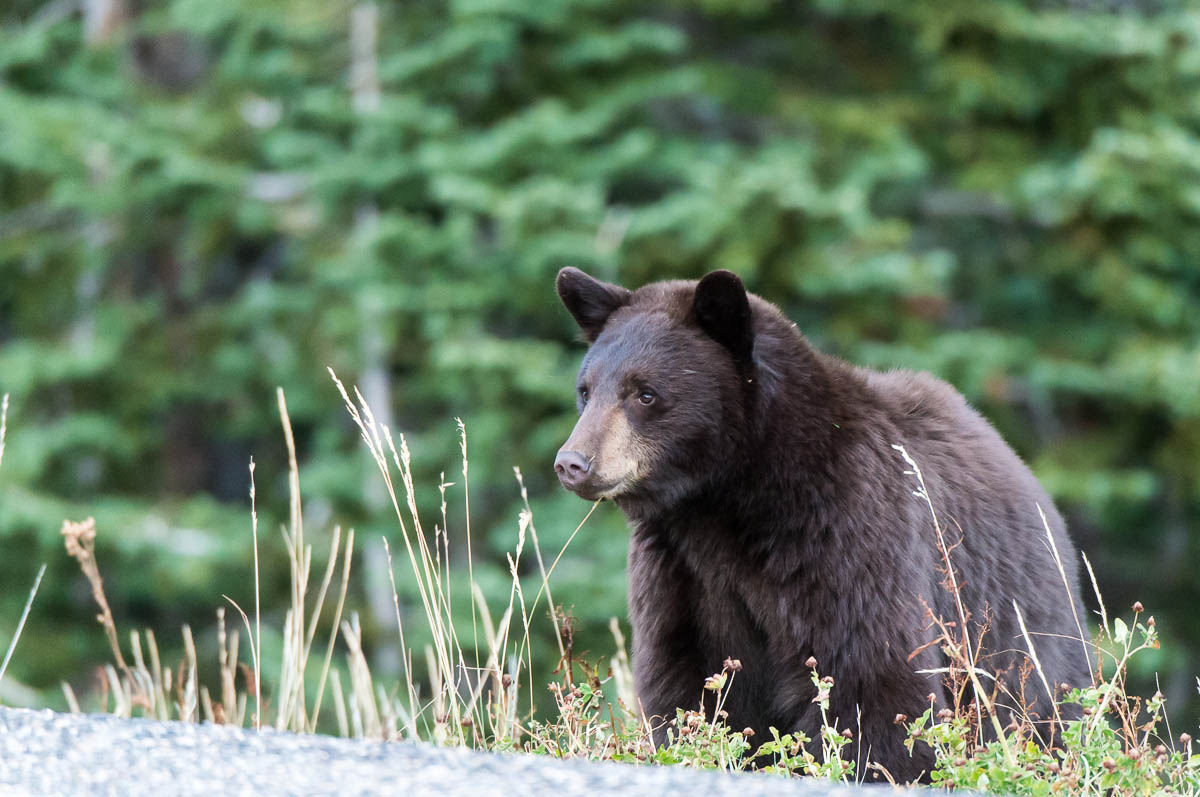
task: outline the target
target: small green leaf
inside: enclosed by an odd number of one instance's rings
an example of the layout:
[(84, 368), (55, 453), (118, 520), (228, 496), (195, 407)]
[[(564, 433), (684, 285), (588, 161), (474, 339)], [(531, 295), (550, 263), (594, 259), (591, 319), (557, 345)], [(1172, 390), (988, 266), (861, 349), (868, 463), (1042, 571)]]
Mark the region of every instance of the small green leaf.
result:
[(1128, 630), (1126, 624), (1119, 618), (1114, 618), (1114, 631), (1113, 635), (1114, 641), (1120, 644), (1124, 642), (1128, 634)]

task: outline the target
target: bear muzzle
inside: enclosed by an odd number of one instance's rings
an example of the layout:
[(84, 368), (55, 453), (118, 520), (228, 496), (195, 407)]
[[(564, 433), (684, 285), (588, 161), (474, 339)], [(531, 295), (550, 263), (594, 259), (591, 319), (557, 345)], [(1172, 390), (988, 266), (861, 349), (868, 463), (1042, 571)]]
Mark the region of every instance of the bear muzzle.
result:
[(559, 451), (555, 461), (555, 470), (561, 484), (567, 489), (584, 499), (591, 501), (616, 497), (625, 484), (624, 480), (602, 482), (595, 466), (595, 457), (586, 457), (578, 451), (565, 449)]
[(588, 481), (592, 473), (591, 461), (580, 452), (572, 450), (560, 450), (556, 457), (554, 467), (561, 484), (566, 488), (577, 493)]

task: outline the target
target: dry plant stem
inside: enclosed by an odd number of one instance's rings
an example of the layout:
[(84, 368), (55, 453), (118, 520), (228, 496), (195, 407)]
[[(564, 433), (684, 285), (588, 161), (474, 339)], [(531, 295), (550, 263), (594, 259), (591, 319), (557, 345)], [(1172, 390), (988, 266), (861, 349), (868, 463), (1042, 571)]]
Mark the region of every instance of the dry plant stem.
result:
[[(527, 605), (517, 571), (526, 531), (532, 530), (532, 512), (521, 512), (517, 553), (510, 558), (510, 600), (498, 627), (493, 627), (487, 605), (474, 579), (469, 523), (469, 478), (465, 426), (459, 421), (468, 530), (468, 580), (471, 590), (472, 638), (475, 661), (474, 674), (464, 694), (464, 675), (470, 671), (453, 620), (448, 540), (443, 544), (444, 533), (435, 528), (432, 550), (426, 538), (417, 508), (409, 451), (403, 434), (395, 441), (388, 426), (379, 424), (358, 389), (350, 394), (331, 369), (330, 374), (381, 473), (402, 533), (402, 539), (433, 643), (426, 651), (432, 695), (423, 707), (419, 703), (400, 613), (390, 549), (385, 539), (397, 624), (405, 667), (408, 713), (399, 712), (405, 734), (413, 736), (423, 713), (433, 707), (435, 715), (432, 727), (436, 739), (448, 732), (470, 744), (482, 741), (486, 730), (499, 739), (508, 735), (516, 721), (515, 704), (504, 681), (503, 663), (509, 659), (509, 636), (518, 601), (524, 635), (515, 652), (518, 667), (529, 667), (531, 621), (543, 591), (550, 595), (548, 580), (569, 545), (595, 509), (595, 504), (572, 534), (549, 569), (545, 567), (538, 540), (534, 538), (542, 580), (531, 610)], [(353, 730), (370, 726), (374, 719), (351, 699), (350, 707)], [(400, 492), (393, 478), (393, 465), (403, 487), (405, 511), (401, 510)], [(559, 622), (554, 623), (560, 651), (564, 649)], [(480, 624), (487, 635), (486, 647), (481, 651)], [(397, 713), (385, 710), (385, 722)], [(551, 607), (551, 618), (558, 618), (557, 608)], [(445, 501), (444, 484), (440, 487), (444, 507)], [(442, 565), (443, 548), (446, 556), (446, 570)]]
[(448, 586), (443, 601), (447, 615), (453, 617), (453, 596), (451, 570), (451, 563), (447, 498), (446, 493), (447, 488), (455, 485), (445, 481), (445, 473), (441, 472), (439, 476), (440, 515), (441, 521), (440, 528), (436, 523), (434, 529), (434, 550), (436, 562), (442, 582)]
[(147, 645), (150, 657), (150, 668), (154, 690), (154, 700), (166, 710), (167, 702), (167, 692), (169, 688), (169, 670), (162, 669), (160, 655), (153, 630), (147, 629), (146, 634)]
[[(1088, 737), (1094, 734), (1101, 722), (1105, 721), (1105, 717), (1115, 694), (1125, 694), (1124, 684), (1122, 683), (1119, 689), (1115, 688), (1118, 682), (1123, 682), (1124, 678), (1124, 674), (1127, 670), (1128, 662), (1132, 655), (1146, 648), (1145, 644), (1134, 647), (1127, 643), (1123, 643), (1123, 653), (1119, 660), (1113, 657), (1116, 662), (1113, 677), (1110, 682), (1110, 688), (1104, 690), (1103, 696), (1088, 727)], [(1130, 628), (1126, 637), (1131, 643), (1134, 628)], [(1137, 614), (1135, 613), (1135, 628)]]
[[(127, 692), (124, 688), (114, 667), (110, 664), (105, 664), (104, 671), (107, 682), (107, 687), (113, 697), (113, 707), (110, 713), (116, 716), (127, 718), (131, 716), (132, 702)], [(107, 697), (106, 695), (103, 704), (105, 712), (107, 709)]]
[(218, 709), (214, 707), (208, 688), (202, 685), (200, 688), (200, 700), (201, 714), (204, 722), (217, 724), (217, 715)]
[(238, 645), (239, 635), (235, 632), (230, 638), (227, 633), (224, 606), (217, 608), (218, 628), (218, 660), (221, 684), (221, 702), (226, 714), (225, 722), (241, 727), (241, 717), (237, 715), (236, 673), (235, 669), (238, 659)]
[(81, 568), (91, 587), (93, 596), (101, 611), (96, 619), (104, 626), (118, 666), (122, 671), (129, 671), (120, 649), (114, 621), (103, 588), (103, 583), (95, 559), (94, 545), (96, 534), (94, 518), (90, 518), (80, 523), (64, 521), (62, 532), (67, 552), (80, 563)]
[[(518, 659), (517, 666), (519, 671), (521, 657), (525, 659), (526, 668), (530, 675), (531, 704), (530, 709), (532, 714), (534, 709), (532, 701), (533, 684), (532, 677), (533, 666), (532, 657), (532, 648), (529, 643), (530, 637), (530, 630), (529, 615), (526, 610), (524, 596), (520, 583), (516, 560), (510, 555), (507, 557), (513, 582), (513, 588), (517, 601), (521, 608), (521, 613), (524, 632), (524, 639), (522, 645), (518, 650)], [(502, 678), (498, 665), (494, 672), (496, 689), (501, 694), (505, 694), (502, 685)], [(507, 634), (505, 634), (505, 643), (502, 649), (507, 651)], [(510, 606), (514, 605), (510, 597)], [(524, 649), (524, 655), (520, 651)]]
[(152, 687), (152, 682), (145, 664), (140, 635), (136, 629), (130, 632), (130, 642), (133, 664), (130, 674), (138, 683), (140, 689), (145, 698), (144, 708), (156, 717), (158, 709)]
[[(1172, 730), (1169, 717), (1164, 711), (1163, 718), (1167, 733), (1165, 738), (1172, 739), (1176, 738)], [(1156, 691), (1161, 692), (1161, 686), (1158, 673), (1155, 673), (1155, 683)], [(1146, 735), (1142, 743), (1149, 741), (1151, 728), (1147, 728)], [(1200, 678), (1197, 678), (1197, 684), (1199, 690), (1200, 688)]]
[(628, 655), (625, 637), (620, 627), (617, 617), (610, 617), (609, 626), (615, 645), (615, 654), (612, 666), (619, 702), (624, 705), (627, 713), (633, 713), (637, 704), (636, 694), (633, 687), (632, 668)]
[[(561, 660), (566, 656), (565, 648), (562, 637), (561, 623), (554, 600), (551, 593), (546, 569), (540, 547), (540, 542), (533, 519), (533, 514), (528, 499), (528, 493), (519, 467), (514, 467), (513, 471), (519, 485), (524, 507), (524, 514), (528, 521), (528, 528), (533, 544), (535, 556), (546, 594), (549, 607), (549, 611)], [(534, 694), (532, 665), (529, 669), (530, 689), (530, 716), (534, 714)], [(529, 635), (527, 631), (524, 643), (529, 645)]]
[(289, 499), (291, 519), (292, 537), (297, 549), (303, 549), (304, 541), (300, 495), (299, 472), (294, 438), (283, 389), (277, 387), (277, 399), (288, 455), (289, 479)]
[[(450, 611), (448, 582), (443, 582), (441, 572), (426, 542), (426, 537), (416, 505), (415, 484), (412, 476), (411, 457), (405, 436), (401, 435), (399, 451), (389, 429), (383, 425), (383, 439), (400, 474), (405, 493), (406, 503), (420, 554), (427, 587), (437, 611), (427, 616), (433, 635), (433, 648), (426, 648), (426, 656), (431, 674), (436, 672), (435, 686), (433, 696), (436, 714), (447, 715), (446, 704), (456, 726), (461, 724), (464, 711), (459, 699), (460, 678), (455, 673), (466, 673), (466, 665)], [(361, 395), (355, 392), (369, 417), (370, 412)], [(474, 706), (474, 702), (465, 707), (465, 713), (470, 714)], [(474, 718), (482, 728), (482, 715)], [(473, 621), (476, 608), (473, 603)]]
[[(1081, 551), (1081, 555), (1100, 608), (1103, 632), (1112, 636), (1105, 607), (1094, 571), (1086, 554)], [(1106, 693), (1092, 723), (1089, 725), (1088, 738), (1090, 738), (1098, 725), (1098, 721), (1103, 717), (1112, 693), (1110, 688)], [(1097, 680), (1102, 680), (1102, 669), (1098, 662), (1096, 673)], [(1117, 673), (1121, 672), (1118, 667)], [(1124, 657), (1121, 662), (1124, 663)]]
[[(2, 680), (20, 637), (46, 569), (47, 565), (42, 563), (17, 625), (14, 635), (11, 640), (2, 663), (0, 663), (0, 680)], [(5, 410), (7, 403), (7, 393), (4, 398)], [(0, 441), (2, 441), (2, 426), (0, 426)]]
[(253, 644), (253, 629), (247, 615), (233, 599), (226, 595), (222, 595), (238, 612), (242, 619), (248, 634), (252, 639), (251, 650), (255, 680), (255, 694), (256, 706), (255, 729), (261, 729), (261, 696), (259, 675), (260, 670), (257, 645)]
[(61, 688), (70, 713), (77, 714), (81, 713), (80, 706), (72, 688), (67, 682), (63, 681), (61, 684)]
[[(310, 724), (311, 732), (315, 732), (321, 708), (327, 678), (330, 671), (333, 651), (341, 621), (348, 585), (355, 539), (354, 530), (350, 528), (343, 556), (343, 569), (340, 589), (329, 640), (324, 658), (313, 710), (313, 714)], [(331, 561), (337, 557), (331, 557)]]
[(382, 738), (382, 727), (377, 707), (373, 696), (372, 681), (368, 665), (361, 646), (361, 630), (356, 616), (352, 616), (351, 621), (342, 623), (343, 636), (349, 649), (349, 666), (351, 678), (352, 710), (356, 707), (364, 723), (360, 735), (370, 738)]
[[(262, 717), (261, 694), (261, 667), (259, 653), (261, 646), (260, 580), (258, 546), (258, 522), (256, 508), (256, 491), (254, 475), (255, 465), (252, 457), (249, 465), (251, 510), (252, 522), (254, 582), (255, 592), (255, 625), (252, 631), (247, 620), (247, 631), (251, 638), (251, 649), (254, 671), (254, 686), (256, 706), (254, 722), (256, 729), (261, 729)], [(226, 597), (234, 605), (246, 621), (246, 615), (232, 600)]]
[(488, 656), (481, 672), (481, 676), (477, 681), (465, 705), (465, 713), (478, 715), (476, 709), (487, 683), (486, 674), (493, 674), (496, 678), (500, 678), (499, 671), (500, 664), (506, 653), (506, 649), (501, 645), (500, 639), (507, 639), (513, 610), (512, 600), (510, 591), (510, 602), (501, 618), (498, 628), (494, 627), (483, 595), (477, 584), (472, 585), (479, 607), (487, 644)]
[[(416, 505), (414, 481), (412, 475), (410, 454), (405, 437), (401, 434), (398, 452), (389, 429), (384, 425), (382, 431), (393, 461), (400, 473), (405, 492), (406, 502), (421, 556), (421, 563), (430, 595), (435, 597), (434, 605), (440, 607), (445, 605), (444, 597), (445, 589), (427, 543)], [(430, 616), (438, 665), (447, 684), (456, 684), (455, 670), (451, 649), (461, 651), (451, 617), (444, 615), (440, 608)], [(364, 399), (356, 390), (359, 400), (368, 412)]]
[(229, 679), (232, 675), (229, 665), (229, 642), (225, 622), (225, 615), (224, 606), (217, 608), (218, 634), (218, 669), (220, 677), (221, 694), (221, 703), (223, 707), (227, 706), (231, 712), (234, 704), (234, 699), (231, 692)]
[(1055, 698), (1055, 693), (1044, 672), (1030, 635), (1025, 624), (1023, 615), (1016, 600), (1012, 603), (1018, 620), (1019, 626), (1025, 641), (1030, 656), (1049, 699), (1054, 712), (1056, 727), (1060, 729), (1064, 727), (1063, 721), (1059, 711), (1058, 702)]
[[(1081, 622), (1076, 609), (1076, 603), (1073, 598), (1063, 564), (1045, 514), (1041, 506), (1036, 504), (1050, 546), (1053, 557), (1066, 591), (1068, 600), (1079, 635), (1079, 640), (1083, 648), (1084, 660), (1090, 675), (1093, 675), (1090, 649), (1088, 641), (1083, 631)], [(1054, 703), (1054, 697), (1052, 693), (1050, 698)]]
[(962, 603), (960, 591), (943, 533), (920, 469), (915, 461), (902, 445), (892, 444), (893, 448), (898, 451), (910, 467), (920, 486), (920, 491), (914, 491), (914, 495), (924, 501), (929, 508), (939, 546), (951, 585), (962, 630), (962, 642), (965, 653), (963, 663), (974, 688), (976, 699), (982, 701), (987, 709), (994, 730), (1005, 754), (1006, 761), (1012, 766), (1016, 767), (1016, 761), (992, 703), (979, 679), (970, 645), (969, 631), (965, 608)]
[(349, 729), (344, 694), (341, 684), (339, 670), (335, 669), (331, 673), (331, 682), (334, 699), (335, 714), (339, 731), (339, 735), (344, 738), (349, 738)]
[(147, 644), (150, 649), (154, 672), (146, 663), (143, 653), (141, 636), (136, 630), (130, 633), (131, 648), (134, 660), (134, 666), (130, 674), (136, 680), (141, 693), (139, 699), (148, 714), (162, 720), (170, 720), (170, 709), (162, 684), (162, 674), (157, 670), (158, 654), (153, 634), (147, 629), (146, 634)]
[(563, 555), (575, 537), (589, 519), (601, 502), (597, 500), (591, 506), (588, 511), (564, 544), (555, 558), (550, 568), (542, 577), (542, 585), (536, 594), (532, 605), (530, 609), (530, 614), (535, 611), (541, 596), (548, 588), (548, 581), (557, 566)]
[[(528, 647), (529, 631), (527, 618), (528, 614), (521, 589), (517, 565), (524, 549), (526, 532), (529, 520), (529, 516), (523, 511), (519, 514), (518, 527), (518, 537), (515, 554), (506, 554), (507, 561), (511, 580), (509, 606), (510, 612), (519, 599), (525, 632), (523, 639), (517, 650), (518, 664), (523, 660)], [(508, 648), (508, 633), (511, 627), (506, 627), (499, 650), (507, 652)], [(498, 666), (493, 672), (489, 667), (489, 672), (495, 676), (497, 690), (501, 688), (501, 674)], [(531, 667), (527, 667), (530, 674), (530, 682), (531, 698), (533, 689)]]
[(394, 510), (401, 527), (402, 536), (417, 583), (418, 589), (426, 615), (432, 620), (433, 613), (430, 599), (426, 591), (426, 585), (418, 568), (417, 561), (399, 503), (395, 488), (387, 462), (383, 452), (383, 445), (368, 406), (364, 403), (362, 412), (350, 398), (343, 384), (330, 367), (329, 372), (347, 408), (384, 479), (386, 488)]
[(9, 394), (5, 393), (0, 401), (0, 463), (2, 465), (5, 445), (6, 427), (6, 420), (9, 403)]
[[(382, 475), (399, 524), (422, 604), (438, 655), (436, 661), (446, 683), (454, 683), (453, 665), (446, 644), (452, 637), (436, 601), (434, 580), (429, 575), (431, 571), (430, 556), (416, 515), (410, 474), (406, 473), (407, 448), (403, 436), (400, 443), (403, 457), (397, 452), (387, 428), (383, 430), (395, 464), (400, 471), (414, 523), (413, 536), (417, 536), (417, 546), (413, 545), (387, 461), (383, 439), (369, 407), (356, 389), (359, 405), (351, 400), (344, 386), (333, 371), (328, 370)], [(461, 721), (457, 699), (452, 705), (455, 723)]]
[(340, 526), (334, 528), (326, 569), (317, 596), (305, 639), (303, 655), (306, 660), (310, 655), (319, 617), (336, 565), (339, 551), (341, 532)]
[[(435, 714), (435, 743), (444, 744), (446, 740), (445, 729), (436, 728), (437, 717), (447, 717), (447, 696), (453, 701), (455, 696), (446, 694), (444, 689), (445, 685), (435, 660), (432, 646), (424, 645), (424, 652), (427, 671), (429, 675), (431, 698), (429, 705)], [(441, 729), (441, 735), (437, 734)]]
[[(510, 602), (501, 618), (498, 628), (494, 625), (483, 594), (477, 583), (471, 585), (479, 609), (489, 654), (481, 672), (486, 673), (498, 673), (501, 659), (506, 652), (499, 642), (501, 638), (507, 638), (513, 609), (512, 592), (510, 587)], [(468, 714), (473, 711), (486, 685), (486, 679), (481, 677), (477, 682), (467, 703)]]
[(1085, 553), (1081, 552), (1081, 556), (1086, 568), (1097, 599), (1101, 615), (1102, 626), (1106, 632), (1109, 630), (1109, 625), (1105, 605), (1099, 589), (1097, 580), (1093, 569)]
[(528, 518), (529, 533), (533, 543), (535, 556), (546, 592), (550, 615), (554, 626), (555, 635), (560, 655), (565, 657), (565, 651), (557, 609), (549, 587), (548, 576), (540, 549), (539, 537), (534, 523), (532, 510), (529, 503), (527, 490), (519, 467), (513, 467), (514, 473), (519, 485), (525, 512)]
[[(463, 482), (464, 517), (467, 551), (468, 583), (474, 586), (472, 540), (469, 477), (468, 443), (465, 425), (461, 418), (456, 417), (455, 421), (459, 432)], [(446, 557), (446, 567), (444, 579), (445, 589), (443, 599), (446, 616), (461, 667), (465, 670), (466, 664), (453, 622), (448, 525), (446, 515), (445, 486), (444, 477), (441, 484), (443, 537)], [(486, 606), (476, 602), (475, 590), (471, 590), (472, 648), (474, 659), (474, 672), (480, 673), (478, 626), (480, 610), (486, 612)], [(413, 506), (412, 512), (416, 523), (416, 512)], [(439, 570), (439, 582), (442, 577)], [(389, 446), (391, 442), (389, 434)]]
[[(455, 420), (460, 433), (460, 444), (462, 463), (462, 471), (464, 486), (464, 523), (466, 532), (468, 575), (469, 583), (474, 583), (470, 501), (468, 466), (467, 436), (464, 422), (457, 416)], [(477, 672), (479, 668), (479, 652), (477, 621), (477, 606), (472, 599), (472, 615), (473, 649), (475, 653), (475, 665)]]
[(401, 616), (390, 547), (385, 536), (382, 540), (388, 562), (388, 573), (392, 588), (395, 614), (400, 642), (401, 658), (404, 665), (404, 673), (405, 683), (409, 700), (409, 714), (412, 724), (410, 728), (410, 738), (414, 739), (418, 738), (415, 722), (417, 713), (416, 706), (416, 694), (412, 674), (410, 660), (406, 654), (407, 649)]
[[(559, 551), (548, 571), (543, 568), (539, 552), (539, 566), (542, 570), (541, 584), (534, 598), (528, 613), (531, 615), (535, 612), (544, 591), (547, 595), (549, 601), (549, 579), (563, 555), (573, 540), (600, 504), (600, 500), (596, 500)], [(553, 608), (550, 613), (555, 620), (555, 631), (559, 641), (561, 655), (565, 658), (565, 650), (561, 637), (561, 625)], [(526, 623), (526, 633), (523, 645), (529, 645), (529, 636), (528, 627)], [(538, 548), (535, 535), (535, 552)], [(532, 674), (530, 674), (531, 682), (531, 693), (532, 691)], [(524, 613), (524, 606), (522, 597), (522, 609)]]
[(305, 610), (311, 561), (311, 547), (305, 544), (300, 494), (299, 472), (294, 439), (283, 389), (277, 387), (277, 400), (288, 456), (290, 523), (284, 537), (289, 556), (291, 583), (291, 607), (286, 616), (283, 655), (281, 664), (278, 712), (276, 718), (276, 727), (281, 730), (289, 727), (301, 729), (307, 726), (304, 686), (307, 661), (306, 646)]
[(182, 721), (189, 722), (197, 721), (196, 713), (198, 696), (197, 691), (197, 659), (194, 641), (190, 627), (186, 623), (183, 627), (183, 637), (185, 650), (186, 672), (184, 682), (180, 685), (182, 690), (182, 697), (179, 709), (179, 717)]

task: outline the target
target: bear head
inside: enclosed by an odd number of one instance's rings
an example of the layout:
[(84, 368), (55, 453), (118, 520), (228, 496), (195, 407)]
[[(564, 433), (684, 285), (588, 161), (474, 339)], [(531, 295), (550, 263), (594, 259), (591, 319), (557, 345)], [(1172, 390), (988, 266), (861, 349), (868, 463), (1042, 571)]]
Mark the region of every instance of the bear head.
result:
[(656, 282), (634, 291), (596, 280), (578, 269), (566, 268), (557, 277), (557, 292), (590, 346), (579, 370), (575, 390), (580, 419), (556, 457), (555, 470), (563, 486), (588, 500), (614, 499), (631, 517), (667, 508), (705, 485), (742, 455), (749, 392), (753, 384), (754, 318), (750, 298), (738, 276), (728, 271), (714, 271), (699, 281)]

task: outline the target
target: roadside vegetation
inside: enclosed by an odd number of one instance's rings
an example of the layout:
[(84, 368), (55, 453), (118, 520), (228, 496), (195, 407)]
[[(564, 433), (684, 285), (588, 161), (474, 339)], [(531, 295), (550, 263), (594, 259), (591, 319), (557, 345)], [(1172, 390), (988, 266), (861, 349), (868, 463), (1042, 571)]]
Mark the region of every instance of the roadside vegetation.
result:
[[(227, 595), (216, 611), (219, 646), (216, 664), (199, 660), (191, 629), (183, 626), (184, 660), (164, 663), (153, 630), (131, 631), (123, 638), (107, 601), (94, 541), (103, 532), (92, 519), (63, 522), (63, 542), (89, 583), (113, 655), (92, 693), (80, 697), (64, 682), (64, 695), (71, 710), (99, 710), (120, 716), (263, 727), (306, 733), (333, 727), (342, 736), (390, 741), (415, 740), (494, 751), (819, 778), (850, 783), (891, 775), (854, 755), (854, 719), (828, 715), (829, 696), (838, 684), (810, 658), (811, 677), (824, 722), (817, 739), (783, 729), (738, 729), (725, 724), (723, 704), (736, 685), (741, 663), (732, 657), (708, 679), (695, 705), (669, 720), (669, 742), (657, 749), (651, 740), (651, 722), (637, 706), (625, 640), (617, 619), (612, 620), (613, 654), (598, 658), (576, 651), (573, 616), (552, 599), (553, 570), (587, 517), (559, 551), (543, 551), (528, 500), (517, 521), (517, 544), (508, 557), (512, 580), (506, 605), (489, 605), (467, 562), (469, 594), (456, 594), (446, 519), (447, 484), (441, 484), (442, 514), (431, 530), (420, 514), (407, 441), (379, 423), (362, 396), (332, 377), (383, 481), (398, 524), (392, 542), (385, 539), (398, 635), (404, 655), (401, 683), (380, 683), (372, 674), (357, 615), (344, 611), (353, 564), (354, 532), (334, 529), (322, 569), (305, 537), (299, 473), (284, 394), (277, 397), (289, 456), (290, 520), (281, 537), (290, 563), (291, 604), (283, 615), (281, 655), (268, 661), (262, 648), (262, 608), (259, 604), (259, 546), (278, 544), (258, 529), (253, 462), (249, 472), (255, 582), (241, 603)], [(1200, 794), (1200, 757), (1193, 754), (1192, 728), (1171, 730), (1162, 694), (1134, 695), (1125, 686), (1131, 660), (1159, 646), (1155, 618), (1138, 602), (1127, 612), (1109, 614), (1085, 558), (1101, 611), (1091, 639), (1086, 639), (1087, 618), (1081, 618), (1080, 639), (1093, 663), (1094, 684), (1069, 691), (1044, 681), (1032, 636), (1024, 635), (1029, 661), (1020, 685), (1055, 693), (1057, 735), (1047, 744), (1045, 726), (1023, 712), (1002, 722), (998, 704), (1025, 706), (1022, 696), (1002, 692), (976, 660), (977, 646), (965, 634), (968, 618), (930, 618), (931, 643), (940, 645), (951, 664), (943, 673), (956, 705), (896, 719), (913, 744), (929, 744), (937, 754), (931, 785), (1006, 794)], [(408, 647), (396, 579), (412, 579), (431, 642), (418, 651)], [(531, 634), (538, 624), (551, 623), (559, 655), (550, 684), (533, 678)], [(918, 464), (898, 448), (909, 470), (898, 467), (898, 478), (914, 478), (914, 500), (925, 500), (940, 539), (936, 510), (925, 493)], [(469, 508), (467, 434), (460, 422), (463, 500)], [(531, 595), (517, 574), (524, 567), (537, 567), (541, 586)], [(0, 666), (0, 678), (19, 643), (24, 614)], [(959, 589), (947, 554), (942, 568), (947, 590)], [(555, 710), (538, 713), (535, 697), (549, 690)], [(7, 417), (0, 408), (0, 466)], [(39, 573), (26, 603), (25, 615), (36, 596)], [(402, 549), (392, 561), (391, 544)]]

